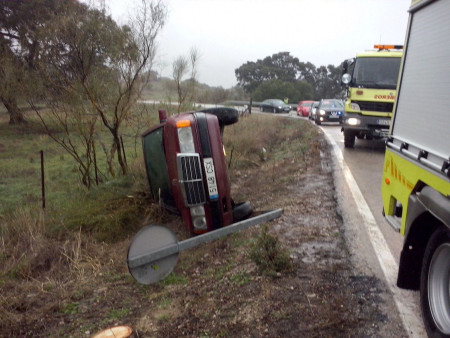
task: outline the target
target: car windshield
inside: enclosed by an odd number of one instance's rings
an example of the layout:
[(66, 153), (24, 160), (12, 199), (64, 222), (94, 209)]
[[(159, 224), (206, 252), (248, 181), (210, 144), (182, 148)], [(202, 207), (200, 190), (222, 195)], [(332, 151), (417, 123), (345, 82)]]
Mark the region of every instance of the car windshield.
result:
[(274, 99), (276, 100), (272, 100), (272, 103), (275, 105), (282, 105), (286, 104), (281, 100), (278, 100)]
[(397, 84), (398, 77), (401, 59), (400, 57), (362, 57), (357, 59), (355, 64), (352, 79), (353, 86), (358, 86), (366, 88), (395, 89)]
[(313, 103), (312, 102), (310, 103), (304, 103), (303, 106), (306, 107), (311, 107)]
[(326, 100), (321, 103), (321, 108), (339, 108), (339, 109), (343, 108), (343, 105), (341, 101), (337, 100)]

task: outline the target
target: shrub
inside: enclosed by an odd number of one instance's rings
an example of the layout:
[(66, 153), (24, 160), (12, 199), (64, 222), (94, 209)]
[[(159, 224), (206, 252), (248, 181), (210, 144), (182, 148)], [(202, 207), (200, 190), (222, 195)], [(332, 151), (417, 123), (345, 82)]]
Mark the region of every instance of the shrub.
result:
[(264, 225), (260, 234), (252, 245), (250, 246), (249, 255), (251, 259), (257, 266), (260, 273), (271, 276), (276, 276), (281, 272), (292, 271), (292, 262), (288, 250), (282, 246), (278, 238), (268, 233), (268, 225)]

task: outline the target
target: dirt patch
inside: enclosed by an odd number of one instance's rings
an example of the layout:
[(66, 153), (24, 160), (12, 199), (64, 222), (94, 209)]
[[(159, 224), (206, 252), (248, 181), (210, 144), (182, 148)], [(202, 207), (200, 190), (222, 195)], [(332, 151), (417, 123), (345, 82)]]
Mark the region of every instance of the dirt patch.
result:
[[(19, 282), (4, 278), (1, 285), (0, 336), (73, 336), (88, 336), (107, 327), (120, 324), (132, 326), (136, 337), (320, 337), (342, 336), (355, 337), (380, 336), (381, 328), (390, 318), (383, 311), (383, 295), (386, 291), (382, 283), (374, 277), (360, 274), (351, 265), (345, 239), (342, 220), (338, 212), (333, 182), (330, 149), (319, 134), (303, 159), (287, 159), (277, 162), (268, 160), (245, 170), (232, 171), (233, 194), (243, 196), (250, 200), (256, 210), (284, 208), (283, 216), (269, 224), (269, 229), (289, 250), (294, 268), (292, 272), (281, 273), (274, 277), (260, 275), (256, 266), (249, 257), (248, 249), (261, 230), (260, 225), (180, 254), (179, 261), (173, 274), (164, 281), (150, 286), (139, 285), (128, 275), (125, 260), (129, 239), (113, 245), (89, 243), (78, 249), (79, 254), (66, 255), (69, 262), (79, 257), (78, 268), (69, 272), (58, 280), (45, 276), (46, 268), (42, 266), (38, 282), (31, 280)], [(188, 236), (177, 217), (170, 218), (166, 225), (175, 230), (180, 240)], [(63, 241), (54, 246), (64, 246)]]

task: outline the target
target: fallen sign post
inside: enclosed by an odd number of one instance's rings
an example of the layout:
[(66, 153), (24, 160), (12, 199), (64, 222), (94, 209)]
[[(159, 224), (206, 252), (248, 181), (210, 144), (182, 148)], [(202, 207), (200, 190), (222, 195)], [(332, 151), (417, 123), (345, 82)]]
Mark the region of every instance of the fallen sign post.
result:
[(198, 246), (201, 244), (208, 242), (261, 223), (270, 221), (281, 216), (283, 209), (277, 209), (262, 214), (201, 235), (178, 242), (175, 236), (171, 230), (160, 225), (156, 225), (146, 226), (137, 233), (133, 239), (129, 247), (127, 260), (128, 268), (130, 273), (136, 281), (142, 284), (148, 284), (155, 283), (163, 279), (172, 271), (176, 264), (179, 252)]

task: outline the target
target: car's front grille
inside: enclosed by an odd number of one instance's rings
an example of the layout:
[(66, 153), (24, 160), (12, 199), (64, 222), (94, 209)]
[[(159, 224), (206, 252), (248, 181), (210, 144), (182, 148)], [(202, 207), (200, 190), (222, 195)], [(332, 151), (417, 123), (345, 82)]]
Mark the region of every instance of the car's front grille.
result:
[(185, 201), (188, 206), (191, 206), (205, 203), (206, 200), (202, 174), (201, 163), (199, 154), (178, 154), (177, 158), (179, 178), (182, 188)]
[(360, 101), (354, 101), (352, 102), (357, 103), (362, 111), (366, 111), (387, 112), (392, 112), (393, 108), (393, 103), (385, 102), (380, 102)]

